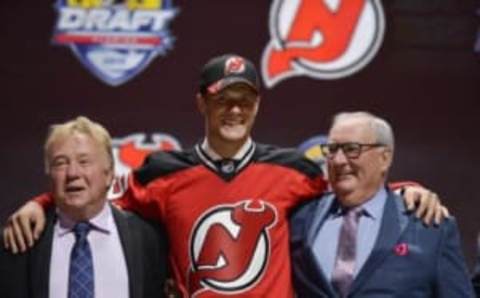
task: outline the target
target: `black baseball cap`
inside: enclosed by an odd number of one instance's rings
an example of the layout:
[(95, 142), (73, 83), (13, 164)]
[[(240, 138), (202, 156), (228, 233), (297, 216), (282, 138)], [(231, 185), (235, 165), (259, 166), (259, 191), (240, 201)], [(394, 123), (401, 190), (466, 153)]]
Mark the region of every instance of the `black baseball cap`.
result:
[(215, 57), (210, 60), (203, 66), (200, 79), (200, 92), (203, 94), (215, 94), (232, 84), (241, 82), (248, 85), (258, 93), (259, 87), (259, 82), (256, 68), (252, 62), (245, 58), (235, 54), (227, 54)]

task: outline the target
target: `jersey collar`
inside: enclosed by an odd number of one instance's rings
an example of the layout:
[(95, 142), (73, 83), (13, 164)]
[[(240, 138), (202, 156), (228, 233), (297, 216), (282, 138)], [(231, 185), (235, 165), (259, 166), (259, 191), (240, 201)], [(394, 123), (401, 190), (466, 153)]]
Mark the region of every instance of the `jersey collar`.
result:
[(255, 143), (249, 137), (247, 140), (233, 157), (229, 159), (222, 158), (218, 153), (216, 153), (210, 145), (207, 139), (204, 139), (202, 143), (195, 146), (195, 150), (200, 159), (207, 167), (211, 169), (217, 173), (224, 179), (228, 181), (232, 179), (238, 173), (251, 161), (253, 154), (255, 150)]

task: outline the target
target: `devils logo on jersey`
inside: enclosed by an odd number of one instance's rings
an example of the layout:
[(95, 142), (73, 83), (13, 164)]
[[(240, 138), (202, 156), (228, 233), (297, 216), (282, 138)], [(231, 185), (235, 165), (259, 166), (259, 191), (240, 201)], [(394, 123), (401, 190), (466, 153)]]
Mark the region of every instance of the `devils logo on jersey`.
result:
[(271, 205), (261, 200), (245, 200), (233, 205), (221, 205), (206, 211), (195, 224), (190, 240), (190, 250), (191, 268), (189, 274), (189, 290), (192, 296), (208, 289), (223, 294), (239, 293), (247, 290), (258, 282), (261, 278), (267, 265), (270, 253), (270, 241), (268, 231), (277, 221), (276, 209)]
[(350, 75), (358, 71), (371, 61), (381, 45), (384, 33), (384, 17), (382, 8), (379, 0), (275, 0), (270, 11), (270, 28), (271, 40), (264, 51), (262, 61), (262, 74), (267, 87), (271, 87), (284, 79), (294, 76), (307, 76), (322, 79), (336, 79)]

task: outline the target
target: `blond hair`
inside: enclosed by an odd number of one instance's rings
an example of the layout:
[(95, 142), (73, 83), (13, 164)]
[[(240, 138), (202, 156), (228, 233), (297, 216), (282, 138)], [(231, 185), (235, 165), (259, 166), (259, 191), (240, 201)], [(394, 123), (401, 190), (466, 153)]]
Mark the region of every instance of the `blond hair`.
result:
[(50, 126), (49, 132), (44, 145), (44, 160), (46, 173), (49, 173), (49, 166), (48, 153), (52, 144), (58, 140), (72, 135), (76, 132), (89, 136), (102, 146), (108, 158), (110, 169), (113, 169), (114, 165), (111, 141), (111, 138), (109, 133), (102, 125), (91, 120), (84, 116), (80, 116), (76, 118), (60, 124), (54, 124)]

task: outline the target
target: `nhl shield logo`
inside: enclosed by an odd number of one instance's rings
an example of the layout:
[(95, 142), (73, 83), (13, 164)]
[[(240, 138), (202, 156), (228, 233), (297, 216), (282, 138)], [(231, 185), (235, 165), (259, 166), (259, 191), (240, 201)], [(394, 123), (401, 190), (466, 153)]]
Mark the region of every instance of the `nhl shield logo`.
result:
[(178, 14), (178, 9), (174, 8), (171, 0), (58, 0), (55, 6), (58, 16), (54, 31), (53, 40), (54, 44), (68, 46), (87, 69), (98, 78), (111, 86), (118, 86), (128, 81), (143, 71), (156, 56), (166, 54), (173, 46), (174, 39), (168, 29), (169, 22)]
[(275, 0), (271, 6), (269, 23), (271, 39), (264, 51), (262, 59), (262, 74), (267, 87), (272, 87), (281, 81), (294, 76), (307, 76), (319, 79), (336, 79), (348, 76), (357, 72), (367, 65), (374, 57), (382, 43), (385, 29), (384, 13), (379, 0)]

